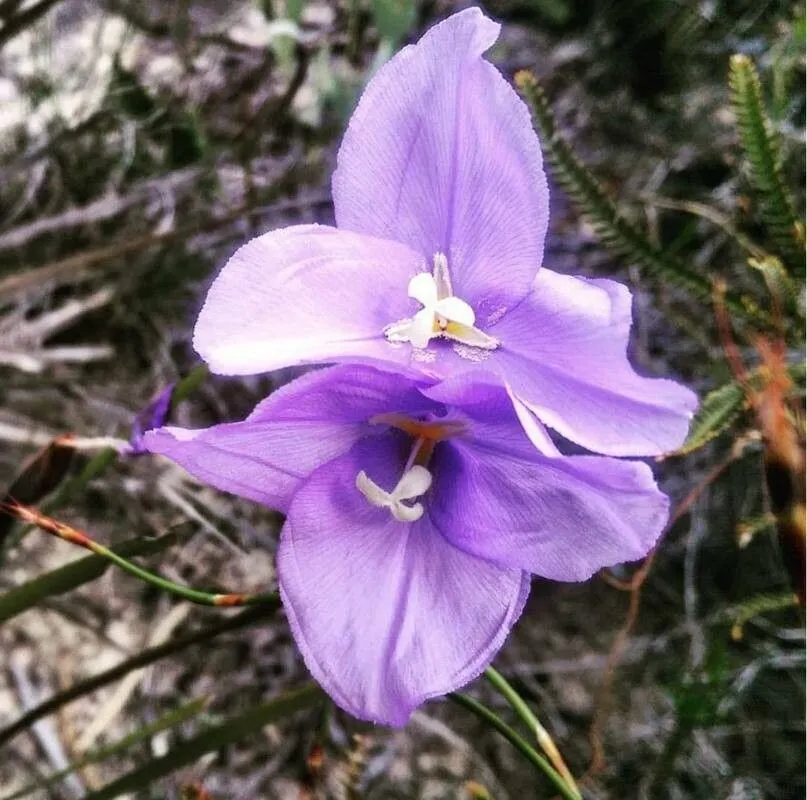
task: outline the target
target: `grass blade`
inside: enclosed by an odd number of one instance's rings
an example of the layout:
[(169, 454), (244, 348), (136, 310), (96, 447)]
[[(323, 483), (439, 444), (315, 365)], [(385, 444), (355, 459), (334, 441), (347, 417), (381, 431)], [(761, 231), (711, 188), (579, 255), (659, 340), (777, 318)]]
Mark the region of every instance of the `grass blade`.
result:
[(112, 800), (126, 793), (152, 787), (156, 781), (184, 767), (194, 763), (203, 756), (248, 736), (256, 734), (266, 725), (283, 719), (298, 711), (305, 709), (321, 701), (324, 696), (321, 689), (314, 683), (308, 683), (301, 687), (286, 693), (244, 713), (212, 727), (176, 746), (163, 756), (152, 760), (95, 792), (88, 794), (84, 800)]
[[(92, 555), (75, 561), (37, 577), (11, 590), (0, 596), (0, 624), (5, 622), (24, 612), (46, 598), (63, 594), (73, 590), (102, 576), (111, 565), (110, 561), (97, 555)], [(171, 534), (153, 539), (134, 539), (110, 548), (120, 557), (144, 556), (160, 552), (176, 543), (176, 537)]]

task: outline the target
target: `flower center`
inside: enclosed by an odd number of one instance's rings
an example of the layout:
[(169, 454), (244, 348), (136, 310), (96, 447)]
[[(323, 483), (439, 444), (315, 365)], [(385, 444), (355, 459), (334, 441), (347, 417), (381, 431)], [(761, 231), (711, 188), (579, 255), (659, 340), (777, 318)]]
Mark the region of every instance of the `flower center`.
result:
[(496, 349), (499, 345), (498, 340), (475, 327), (475, 313), (468, 303), (453, 295), (447, 259), (443, 253), (435, 253), (433, 273), (420, 273), (412, 278), (408, 287), (408, 294), (424, 307), (413, 316), (385, 326), (384, 333), (389, 342), (409, 342), (416, 349), (427, 349), (431, 339), (442, 337), (472, 347), (488, 350)]
[(467, 428), (461, 420), (436, 420), (422, 421), (397, 413), (378, 415), (370, 419), (370, 424), (384, 424), (405, 432), (413, 438), (413, 444), (401, 477), (390, 493), (381, 488), (362, 470), (356, 476), (356, 487), (371, 505), (387, 509), (397, 521), (411, 523), (421, 518), (425, 508), (421, 502), (407, 503), (425, 495), (431, 487), (433, 477), (427, 466), (437, 443), (448, 439), (463, 432)]

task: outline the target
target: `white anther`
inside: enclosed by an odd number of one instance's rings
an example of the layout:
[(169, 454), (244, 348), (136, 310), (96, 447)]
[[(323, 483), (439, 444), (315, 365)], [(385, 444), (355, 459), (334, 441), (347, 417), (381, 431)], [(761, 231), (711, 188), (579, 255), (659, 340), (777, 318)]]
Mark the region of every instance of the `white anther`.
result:
[(356, 475), (356, 486), (371, 505), (388, 509), (395, 519), (402, 522), (415, 522), (422, 516), (424, 509), (421, 503), (407, 505), (402, 501), (416, 499), (428, 491), (432, 482), (432, 475), (424, 466), (416, 465), (410, 468), (402, 477), (392, 492), (386, 492), (371, 480), (363, 470)]
[(387, 326), (383, 332), (389, 342), (410, 342), (415, 349), (427, 349), (430, 339), (441, 336), (469, 346), (490, 350), (498, 347), (498, 340), (474, 327), (475, 313), (469, 304), (452, 294), (452, 288), (446, 256), (440, 252), (434, 255), (433, 273), (420, 273), (411, 279), (408, 288), (408, 295), (424, 307), (413, 316)]

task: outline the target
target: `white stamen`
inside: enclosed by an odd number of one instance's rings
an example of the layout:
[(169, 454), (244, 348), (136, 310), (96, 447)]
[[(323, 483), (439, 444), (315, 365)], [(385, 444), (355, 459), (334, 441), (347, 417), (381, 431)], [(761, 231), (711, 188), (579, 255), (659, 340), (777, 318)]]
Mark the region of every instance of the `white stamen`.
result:
[(356, 486), (372, 506), (388, 509), (395, 519), (402, 522), (415, 522), (423, 515), (424, 509), (421, 503), (407, 505), (402, 501), (415, 499), (425, 494), (430, 488), (432, 481), (432, 475), (424, 466), (416, 465), (410, 468), (402, 477), (392, 492), (386, 492), (371, 480), (363, 470), (356, 475)]
[(420, 273), (411, 279), (408, 288), (408, 295), (419, 302), (424, 307), (411, 318), (400, 320), (387, 326), (383, 331), (389, 342), (409, 342), (417, 350), (425, 350), (432, 338), (444, 337), (468, 346), (489, 350), (497, 349), (499, 341), (475, 327), (475, 313), (471, 306), (463, 300), (453, 295), (447, 259), (443, 253), (435, 253), (433, 273)]
[(417, 275), (410, 280), (408, 287), (408, 296), (418, 301), (426, 308), (434, 308), (438, 301), (438, 289), (434, 278), (431, 274), (424, 272)]
[(438, 299), (450, 298), (453, 294), (447, 258), (443, 253), (439, 252), (435, 254), (433, 261), (433, 275), (437, 290)]

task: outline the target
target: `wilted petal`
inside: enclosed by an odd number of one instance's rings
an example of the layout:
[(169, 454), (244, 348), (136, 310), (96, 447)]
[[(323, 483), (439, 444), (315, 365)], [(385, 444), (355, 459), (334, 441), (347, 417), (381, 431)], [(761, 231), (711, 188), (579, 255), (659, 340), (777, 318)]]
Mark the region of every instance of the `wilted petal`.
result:
[(595, 456), (544, 457), (536, 453), (532, 458), (511, 457), (467, 441), (457, 440), (443, 450), (435, 464), (435, 481), (430, 508), (431, 516), (454, 544), (465, 551), (510, 567), (527, 570), (543, 577), (563, 581), (583, 581), (602, 567), (643, 558), (657, 541), (667, 521), (669, 500), (658, 490), (648, 465)]
[(548, 215), (548, 192), (540, 148), (525, 106), (494, 66), (481, 57), (498, 38), (500, 26), (483, 16), (478, 8), (457, 13), (428, 31), (417, 45), (406, 47), (378, 72), (366, 89), (351, 120), (340, 150), (332, 185), (338, 227), (401, 241), (430, 260), (438, 252), (446, 254), (455, 295), (471, 303), (477, 312), (477, 324), (484, 328), (490, 317), (515, 304), (527, 293), (542, 259)]
[(697, 403), (695, 394), (671, 380), (645, 378), (637, 374), (628, 361), (627, 351), (631, 321), (631, 296), (627, 287), (609, 280), (591, 280), (561, 275), (542, 268), (530, 296), (490, 331), (501, 340), (502, 346), (493, 355), (496, 370), (516, 398), (537, 415), (539, 419), (569, 439), (593, 451), (615, 456), (660, 454), (678, 447), (684, 440)]
[(364, 469), (373, 481), (389, 491), (397, 479), (400, 454), (391, 437), (388, 448), (362, 442), (345, 455), (316, 471), (295, 496), (281, 538), (278, 559), (280, 589), (295, 639), (312, 674), (339, 705), (358, 718), (402, 727), (413, 710), (427, 699), (445, 694), (473, 680), (492, 660), (522, 610), (530, 582), (522, 571), (499, 567), (454, 548), (430, 522), (428, 512), (416, 523), (397, 522), (387, 510), (371, 506), (354, 486), (355, 474)]
[(172, 398), (175, 385), (171, 383), (157, 394), (151, 400), (136, 416), (133, 422), (129, 446), (126, 455), (140, 455), (147, 452), (144, 442), (144, 436), (147, 431), (163, 426), (168, 416), (171, 406)]
[(358, 438), (375, 432), (366, 421), (392, 408), (416, 412), (430, 407), (427, 400), (402, 377), (360, 366), (338, 366), (308, 374), (275, 392), (257, 406), (247, 420), (194, 430), (167, 427), (145, 433), (144, 446), (148, 451), (168, 456), (204, 483), (285, 512), (293, 493), (314, 469), (348, 450)]
[(408, 356), (405, 349), (390, 347), (383, 335), (385, 325), (410, 315), (417, 306), (406, 296), (409, 280), (426, 266), (422, 257), (401, 244), (317, 225), (301, 225), (267, 233), (247, 243), (232, 256), (211, 286), (194, 331), (194, 347), (216, 373), (228, 374), (251, 374), (291, 365), (335, 360), (360, 359), (389, 361)]

